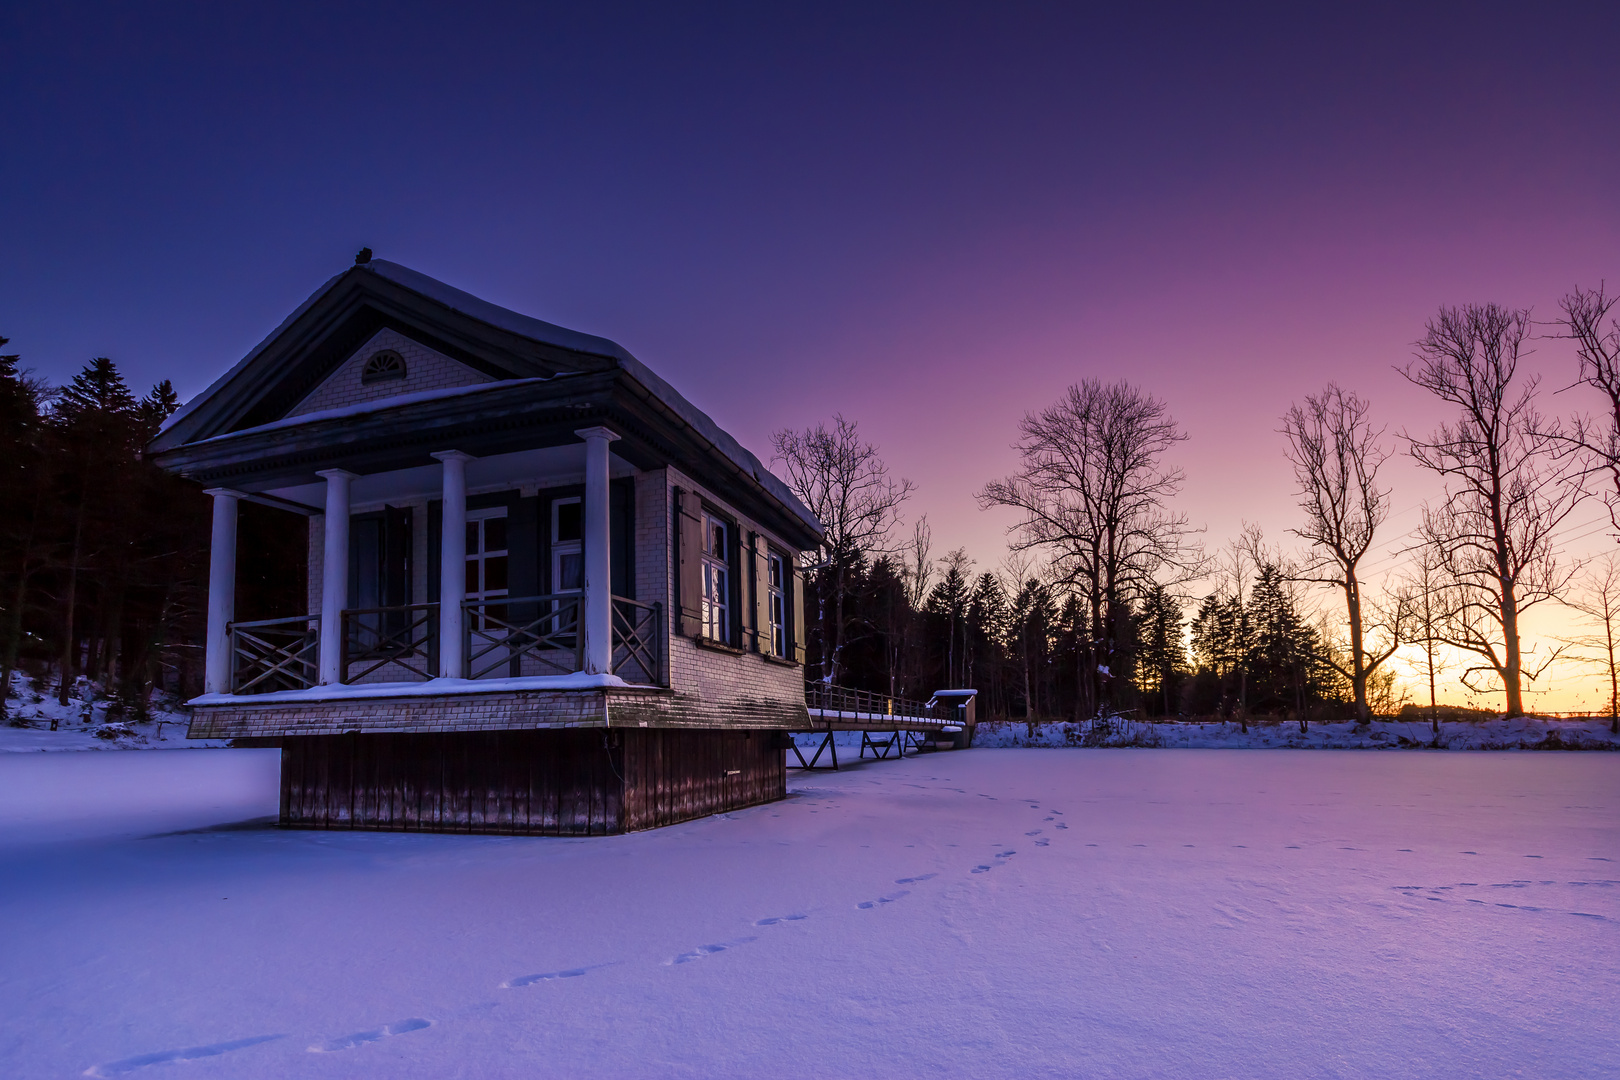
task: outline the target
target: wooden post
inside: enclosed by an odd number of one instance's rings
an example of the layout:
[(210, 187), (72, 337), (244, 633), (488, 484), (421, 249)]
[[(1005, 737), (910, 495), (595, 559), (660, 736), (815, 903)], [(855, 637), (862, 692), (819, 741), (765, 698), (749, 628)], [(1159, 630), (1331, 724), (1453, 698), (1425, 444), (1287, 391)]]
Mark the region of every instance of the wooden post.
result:
[(344, 681), (342, 647), (343, 641), (342, 612), (348, 598), (350, 485), (358, 475), (340, 468), (316, 472), (326, 480), (322, 576), (322, 600), (319, 637), (319, 684), (334, 685)]
[(584, 609), (581, 622), (584, 638), (583, 671), (592, 674), (610, 674), (612, 665), (611, 532), (610, 501), (610, 443), (620, 437), (606, 427), (592, 427), (574, 432), (586, 441), (586, 489), (582, 507), (584, 572)]
[(239, 492), (217, 487), (205, 492), (213, 497), (213, 508), (206, 638), (204, 692), (210, 694), (230, 694), (233, 690), (233, 659), (228, 625), (234, 620), (234, 595)]
[(473, 457), (461, 451), (449, 450), (431, 454), (442, 463), (442, 526), (440, 584), (439, 665), (441, 678), (466, 678), (466, 644), (464, 638), (464, 611), (466, 568), (466, 489), (465, 466)]

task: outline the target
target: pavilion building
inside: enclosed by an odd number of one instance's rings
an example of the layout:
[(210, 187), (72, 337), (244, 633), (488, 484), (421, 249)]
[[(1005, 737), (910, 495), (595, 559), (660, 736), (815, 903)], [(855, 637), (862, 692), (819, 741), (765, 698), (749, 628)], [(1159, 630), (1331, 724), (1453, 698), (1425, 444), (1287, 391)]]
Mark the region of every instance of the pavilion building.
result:
[[(796, 556), (819, 543), (822, 526), (784, 484), (710, 419), (618, 344), (511, 312), (396, 264), (371, 259), (329, 280), (247, 356), (174, 416), (148, 448), (155, 463), (205, 486), (214, 499), (204, 694), (193, 702), (192, 738), (276, 737), (282, 750), (281, 822), (294, 826), (591, 835), (645, 828), (784, 797), (786, 732), (805, 727), (803, 586)], [(248, 499), (308, 516), (308, 607), (252, 623), (234, 620), (238, 504)]]

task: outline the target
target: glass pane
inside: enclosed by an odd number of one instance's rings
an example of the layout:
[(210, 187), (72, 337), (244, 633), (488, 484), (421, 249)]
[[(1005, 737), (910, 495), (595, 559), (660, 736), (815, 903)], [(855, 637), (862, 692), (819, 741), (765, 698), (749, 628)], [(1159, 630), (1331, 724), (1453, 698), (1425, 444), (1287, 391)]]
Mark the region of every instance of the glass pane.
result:
[(558, 557), (558, 581), (554, 586), (557, 592), (566, 592), (582, 588), (583, 574), (583, 557), (581, 553), (564, 553)]
[(472, 555), (480, 552), (479, 539), (480, 535), (479, 522), (470, 520), (466, 525), (466, 554)]
[(577, 541), (582, 538), (582, 521), (581, 502), (555, 503), (556, 512), (554, 542), (564, 542)]
[(508, 587), (508, 558), (504, 556), (487, 556), (484, 562), (484, 588), (486, 592), (505, 591)]
[(503, 518), (491, 518), (484, 521), (484, 548), (486, 552), (507, 550), (507, 520)]
[(477, 559), (471, 559), (466, 562), (465, 592), (470, 596), (475, 596), (480, 592), (479, 583), (479, 563)]
[(725, 558), (727, 554), (726, 547), (726, 528), (724, 524), (710, 519), (710, 532), (708, 553), (718, 558)]
[(769, 585), (774, 588), (781, 588), (783, 583), (783, 560), (778, 556), (772, 555), (769, 559)]

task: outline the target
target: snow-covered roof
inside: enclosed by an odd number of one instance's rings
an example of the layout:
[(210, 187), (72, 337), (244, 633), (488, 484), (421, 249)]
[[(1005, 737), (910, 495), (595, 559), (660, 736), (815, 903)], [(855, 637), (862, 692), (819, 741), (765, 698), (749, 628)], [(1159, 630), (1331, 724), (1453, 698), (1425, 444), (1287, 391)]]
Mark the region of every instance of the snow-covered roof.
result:
[[(331, 291), (355, 275), (373, 275), (464, 316), (527, 341), (601, 359), (625, 373), (692, 430), (819, 535), (822, 525), (785, 483), (726, 431), (622, 346), (606, 338), (575, 331), (501, 307), (407, 267), (376, 258), (329, 279), (237, 364), (167, 420), (153, 444), (155, 449), (164, 449), (217, 437), (222, 433), (174, 432), (234, 384)], [(253, 426), (253, 431), (330, 417), (308, 414), (287, 420)], [(367, 412), (407, 403), (402, 400), (370, 403)], [(519, 380), (506, 379), (487, 385), (491, 387), (509, 387)]]

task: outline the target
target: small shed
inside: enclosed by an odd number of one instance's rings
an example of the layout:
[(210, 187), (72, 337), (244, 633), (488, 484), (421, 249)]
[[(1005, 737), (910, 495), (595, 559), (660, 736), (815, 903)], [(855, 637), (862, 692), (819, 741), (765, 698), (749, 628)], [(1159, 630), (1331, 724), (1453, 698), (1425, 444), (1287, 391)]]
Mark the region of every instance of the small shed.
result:
[(953, 733), (954, 748), (963, 749), (970, 747), (976, 723), (976, 689), (945, 689), (935, 691), (929, 705), (941, 707), (948, 722), (953, 725), (960, 725), (960, 729)]

